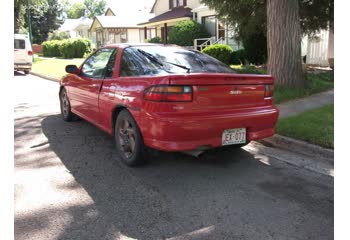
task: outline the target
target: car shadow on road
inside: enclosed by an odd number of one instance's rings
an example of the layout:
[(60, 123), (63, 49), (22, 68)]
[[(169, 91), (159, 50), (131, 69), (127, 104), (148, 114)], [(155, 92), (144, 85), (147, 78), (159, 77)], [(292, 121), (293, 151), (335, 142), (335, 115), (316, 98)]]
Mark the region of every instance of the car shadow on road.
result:
[(26, 76), (26, 74), (22, 73), (24, 72), (14, 71), (14, 76)]
[[(290, 229), (281, 228), (280, 224), (287, 226), (298, 218), (287, 210), (293, 204), (282, 195), (277, 199), (265, 189), (259, 186), (274, 179), (278, 182), (285, 181), (283, 168), (267, 166), (255, 159), (253, 155), (243, 149), (215, 150), (198, 158), (180, 153), (157, 152), (146, 165), (136, 168), (130, 168), (121, 163), (115, 151), (113, 138), (85, 121), (65, 123), (58, 114), (43, 118), (41, 123), (43, 133), (48, 140), (49, 147), (59, 158), (75, 179), (74, 183), (58, 186), (62, 190), (72, 191), (83, 188), (92, 199), (93, 205), (72, 206), (63, 210), (44, 210), (32, 219), (18, 219), (15, 225), (18, 233), (36, 231), (33, 225), (25, 224), (31, 221), (45, 226), (45, 219), (55, 216), (59, 217), (59, 211), (63, 211), (71, 216), (70, 222), (56, 239), (119, 239), (117, 235), (140, 239), (162, 239), (179, 236), (175, 239), (268, 239), (271, 231), (278, 237), (294, 235), (295, 229), (291, 226)], [(310, 199), (307, 197), (309, 189), (299, 188), (290, 190), (302, 195), (295, 201), (310, 204), (302, 209), (311, 207)], [(291, 184), (304, 184), (304, 179), (290, 177)], [(325, 214), (329, 214), (331, 208), (326, 203), (320, 202), (327, 208)], [(277, 212), (272, 212), (268, 209), (275, 208)], [(310, 233), (315, 230), (310, 226)], [(265, 209), (259, 204), (264, 204)]]

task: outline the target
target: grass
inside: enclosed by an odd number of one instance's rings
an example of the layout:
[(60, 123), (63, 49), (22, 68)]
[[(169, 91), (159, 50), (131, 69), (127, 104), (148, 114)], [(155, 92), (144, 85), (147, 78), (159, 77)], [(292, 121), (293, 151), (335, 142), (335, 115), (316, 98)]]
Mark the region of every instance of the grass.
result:
[(36, 57), (35, 59), (34, 57), (34, 62), (32, 68), (32, 72), (51, 77), (59, 79), (66, 75), (65, 68), (66, 65), (73, 64), (79, 66), (84, 60), (83, 58), (71, 59), (46, 58), (40, 58)]
[[(332, 89), (334, 88), (334, 74), (333, 70), (328, 72), (321, 72), (315, 73), (311, 72), (307, 72), (306, 77), (306, 84), (305, 88), (292, 88), (281, 86), (275, 86), (274, 95), (274, 100), (275, 104), (277, 104), (295, 99), (309, 96), (313, 94)], [(257, 68), (253, 65), (231, 65), (231, 68), (235, 70), (236, 72), (241, 73), (262, 74), (266, 74), (266, 69), (262, 68)]]
[(328, 148), (334, 148), (334, 105), (332, 104), (323, 107), (307, 111), (301, 114), (283, 119), (279, 120), (276, 127), (276, 132), (279, 134), (290, 137), (309, 142), (310, 143), (319, 145)]

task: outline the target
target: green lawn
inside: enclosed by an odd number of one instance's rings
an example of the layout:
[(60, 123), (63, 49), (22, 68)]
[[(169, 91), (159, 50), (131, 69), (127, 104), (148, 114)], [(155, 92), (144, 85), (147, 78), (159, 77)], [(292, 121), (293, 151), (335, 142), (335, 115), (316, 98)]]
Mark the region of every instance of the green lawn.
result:
[(36, 57), (35, 59), (34, 57), (34, 64), (33, 62), (32, 72), (55, 78), (60, 79), (66, 74), (65, 70), (65, 66), (71, 64), (77, 65), (79, 68), (80, 64), (85, 60), (83, 58), (71, 59), (46, 58), (40, 58)]
[(278, 134), (298, 139), (322, 146), (328, 148), (334, 148), (334, 105), (332, 104), (316, 109), (310, 110), (296, 116), (290, 117), (283, 119), (279, 120), (276, 127), (276, 131)]
[[(334, 88), (334, 71), (329, 72), (315, 73), (309, 72), (307, 73), (306, 86), (304, 89), (298, 88), (294, 89), (286, 87), (280, 86), (275, 86), (274, 97), (274, 102), (277, 104), (291, 100), (299, 98), (306, 97), (313, 94), (332, 89)], [(231, 65), (231, 68), (235, 70), (236, 72), (241, 73), (262, 74), (266, 74), (266, 70), (262, 68), (261, 69), (257, 68), (253, 65)]]

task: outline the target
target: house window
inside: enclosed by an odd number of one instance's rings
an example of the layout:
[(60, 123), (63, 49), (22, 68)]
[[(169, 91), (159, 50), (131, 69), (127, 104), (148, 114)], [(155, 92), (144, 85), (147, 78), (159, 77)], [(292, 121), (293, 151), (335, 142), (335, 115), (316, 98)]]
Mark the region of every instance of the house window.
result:
[(182, 6), (186, 6), (186, 0), (171, 0), (169, 1), (170, 5), (170, 9), (171, 9)]

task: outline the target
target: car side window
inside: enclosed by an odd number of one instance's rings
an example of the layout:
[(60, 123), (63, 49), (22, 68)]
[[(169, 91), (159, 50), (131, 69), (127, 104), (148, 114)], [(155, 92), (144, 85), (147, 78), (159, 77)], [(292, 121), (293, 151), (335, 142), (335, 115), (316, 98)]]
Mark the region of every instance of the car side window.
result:
[(101, 49), (96, 52), (86, 60), (82, 67), (81, 74), (84, 76), (92, 78), (104, 78), (106, 71), (107, 64), (109, 60), (115, 49), (113, 48), (104, 48), (106, 49)]

